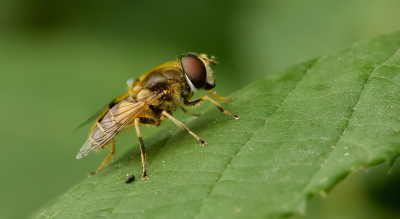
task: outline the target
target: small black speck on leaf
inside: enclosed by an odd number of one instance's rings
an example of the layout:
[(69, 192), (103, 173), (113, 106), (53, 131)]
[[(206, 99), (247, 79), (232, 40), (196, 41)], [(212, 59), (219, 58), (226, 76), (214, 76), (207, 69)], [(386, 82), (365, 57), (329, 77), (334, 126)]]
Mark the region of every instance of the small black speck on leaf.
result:
[(125, 183), (129, 183), (133, 181), (134, 181), (135, 177), (136, 176), (132, 175), (127, 179), (126, 178)]

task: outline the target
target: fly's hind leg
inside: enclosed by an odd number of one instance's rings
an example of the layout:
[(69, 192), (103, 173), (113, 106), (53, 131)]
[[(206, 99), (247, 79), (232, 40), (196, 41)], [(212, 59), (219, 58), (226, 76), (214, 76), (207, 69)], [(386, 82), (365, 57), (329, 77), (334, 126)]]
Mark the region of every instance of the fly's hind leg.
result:
[(199, 105), (206, 100), (208, 100), (212, 103), (223, 113), (237, 120), (238, 119), (241, 117), (237, 115), (234, 115), (228, 111), (223, 109), (220, 105), (209, 97), (208, 96), (204, 96), (200, 98), (191, 102), (188, 102), (188, 100), (184, 100), (184, 104), (189, 107), (195, 107)]
[(164, 110), (163, 112), (162, 110), (162, 115), (166, 117), (171, 120), (181, 128), (186, 131), (194, 137), (200, 142), (201, 146), (203, 146), (207, 145), (207, 142), (206, 142), (201, 139), (195, 134), (190, 130), (182, 123), (173, 117), (168, 112)]
[(110, 150), (111, 149), (110, 153), (105, 159), (100, 166), (95, 172), (91, 172), (88, 176), (90, 177), (95, 174), (99, 172), (108, 162), (113, 156), (115, 152), (115, 139), (114, 137), (111, 141), (111, 146)]
[(155, 120), (151, 118), (144, 117), (134, 118), (134, 123), (136, 131), (140, 146), (142, 163), (143, 167), (143, 172), (142, 179), (143, 181), (147, 179), (148, 179), (147, 173), (147, 169), (146, 154), (144, 145), (142, 137), (140, 131), (139, 127), (139, 123), (156, 126), (156, 127), (160, 125), (160, 121)]

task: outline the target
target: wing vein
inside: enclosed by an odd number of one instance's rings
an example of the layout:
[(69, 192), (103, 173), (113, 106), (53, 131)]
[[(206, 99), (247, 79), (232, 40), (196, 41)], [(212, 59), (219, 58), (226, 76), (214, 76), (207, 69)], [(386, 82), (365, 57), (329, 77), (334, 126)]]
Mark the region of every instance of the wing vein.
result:
[(102, 148), (108, 144), (110, 140), (116, 136), (121, 130), (132, 122), (139, 114), (156, 100), (164, 93), (161, 92), (154, 92), (145, 97), (138, 100), (134, 100), (129, 97), (124, 99), (117, 103), (105, 114), (103, 119), (96, 126), (90, 134), (88, 139), (82, 147), (78, 154), (75, 158), (79, 159), (88, 155)]

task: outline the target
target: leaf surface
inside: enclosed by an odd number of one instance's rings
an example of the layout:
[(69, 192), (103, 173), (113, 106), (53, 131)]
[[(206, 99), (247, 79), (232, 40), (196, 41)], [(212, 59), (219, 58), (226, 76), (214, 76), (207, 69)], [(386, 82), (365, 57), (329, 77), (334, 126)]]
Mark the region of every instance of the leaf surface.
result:
[[(236, 122), (212, 107), (201, 117), (185, 120), (191, 130), (209, 143), (206, 147), (200, 147), (194, 138), (178, 128), (155, 132), (154, 137), (144, 140), (147, 150), (149, 181), (140, 181), (142, 168), (138, 144), (120, 159), (112, 163), (97, 175), (82, 182), (39, 212), (36, 218), (89, 218), (93, 217), (122, 218), (277, 218), (305, 211), (307, 201), (314, 194), (328, 190), (350, 172), (386, 161), (393, 163), (400, 151), (400, 31), (365, 42), (359, 43), (332, 54), (291, 67), (279, 75), (258, 81), (240, 90), (233, 95), (234, 100), (221, 106), (242, 118)], [(124, 184), (127, 175), (135, 174), (137, 179), (131, 184)]]

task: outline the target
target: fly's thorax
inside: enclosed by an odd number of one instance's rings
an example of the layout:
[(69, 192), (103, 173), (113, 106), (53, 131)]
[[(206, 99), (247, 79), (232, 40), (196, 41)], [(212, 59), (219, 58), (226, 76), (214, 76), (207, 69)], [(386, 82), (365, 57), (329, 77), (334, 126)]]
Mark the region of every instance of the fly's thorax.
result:
[(179, 68), (175, 67), (166, 67), (162, 68), (159, 68), (146, 74), (145, 77), (141, 77), (140, 79), (134, 80), (129, 85), (129, 95), (133, 98), (137, 98), (142, 96), (143, 97), (145, 93), (142, 93), (142, 95), (139, 95), (140, 92), (145, 89), (145, 92), (151, 91), (155, 92), (159, 92), (167, 89), (174, 84), (179, 83), (185, 82), (184, 74)]
[(189, 90), (183, 73), (179, 68), (175, 67), (167, 67), (158, 69), (148, 74), (144, 79), (142, 84), (144, 88), (154, 92), (162, 93), (158, 100), (151, 104), (161, 110), (174, 111), (179, 108), (182, 97), (182, 93), (184, 89)]
[(180, 68), (170, 66), (168, 67), (160, 68), (150, 72), (144, 77), (140, 80), (136, 82), (129, 88), (129, 92), (130, 96), (134, 99), (139, 100), (148, 96), (155, 93), (162, 94), (159, 98), (152, 103), (153, 107), (157, 108), (157, 112), (158, 111), (166, 110), (172, 112), (179, 108), (182, 98), (189, 97), (191, 91), (189, 86), (186, 81), (184, 74)]
[(166, 67), (164, 68), (158, 69), (150, 73), (143, 79), (142, 86), (149, 89), (153, 91), (157, 91), (165, 89), (175, 83), (180, 82), (185, 80), (183, 73), (179, 68), (173, 67)]
[(146, 88), (142, 89), (137, 93), (136, 99), (141, 100), (139, 99), (143, 99), (147, 97), (152, 95), (153, 92), (150, 90)]
[(154, 104), (155, 107), (156, 105), (158, 109), (165, 110), (171, 112), (175, 111), (179, 108), (183, 98), (182, 93), (185, 87), (184, 84), (177, 82), (173, 82), (175, 83), (170, 83), (168, 87), (162, 91), (162, 95), (158, 98), (158, 104)]

